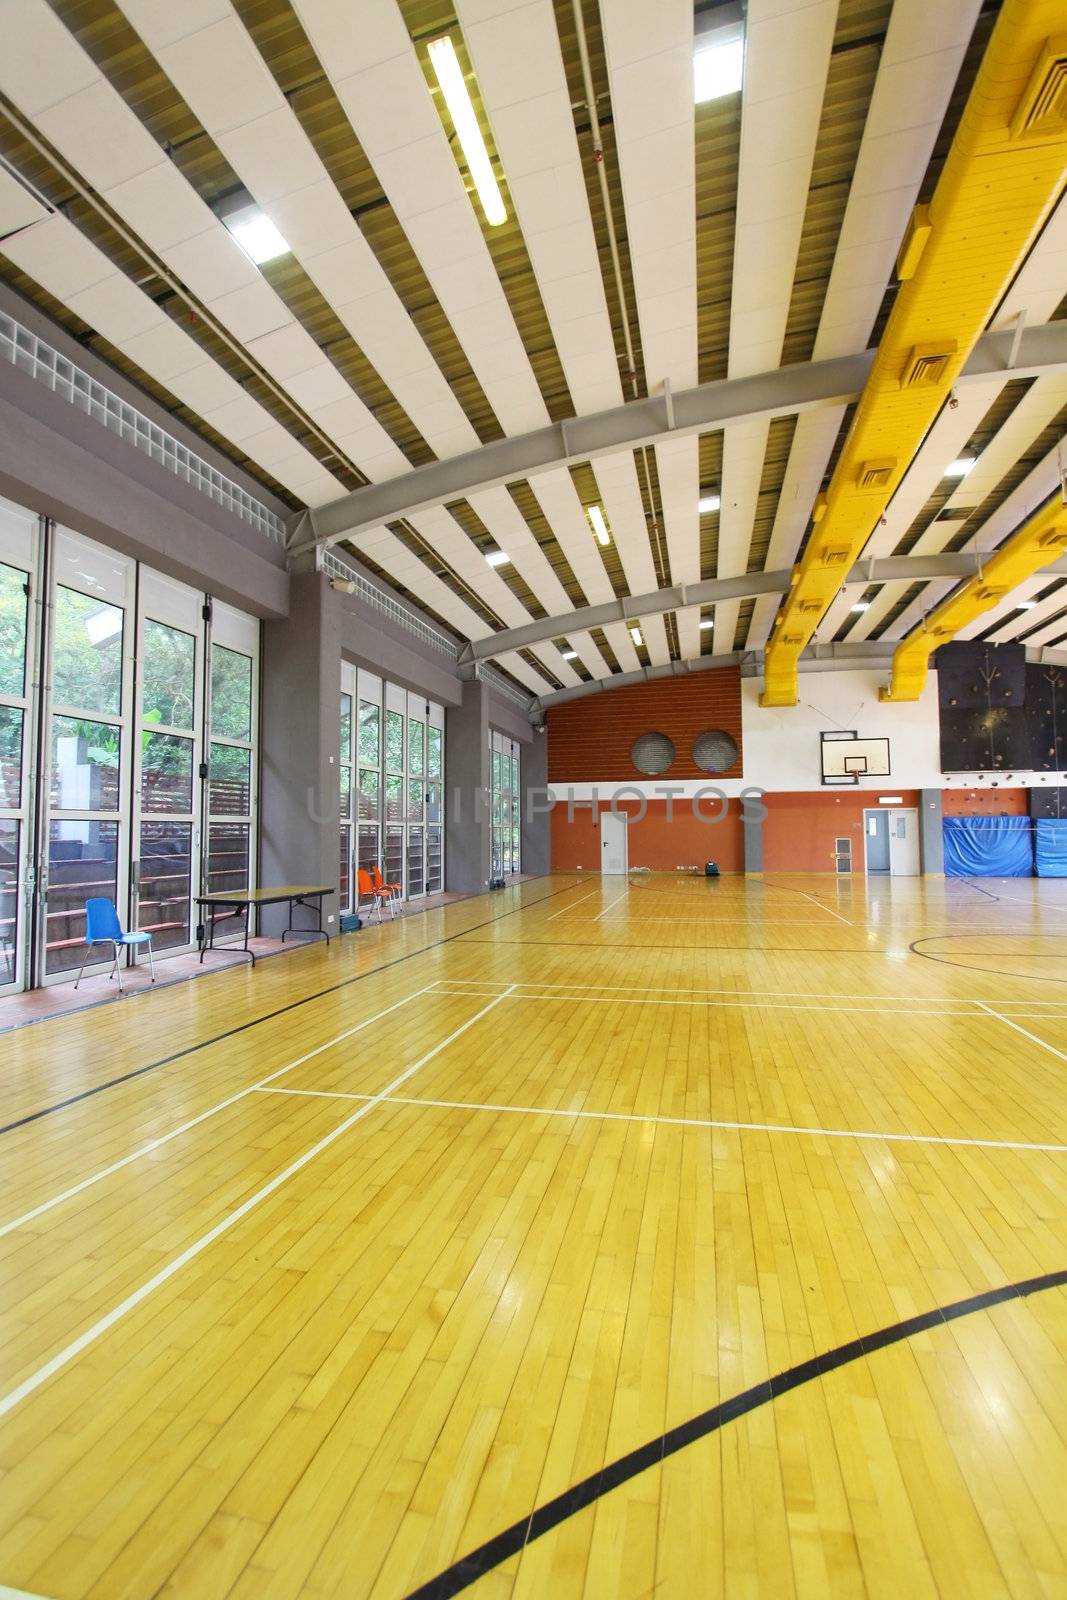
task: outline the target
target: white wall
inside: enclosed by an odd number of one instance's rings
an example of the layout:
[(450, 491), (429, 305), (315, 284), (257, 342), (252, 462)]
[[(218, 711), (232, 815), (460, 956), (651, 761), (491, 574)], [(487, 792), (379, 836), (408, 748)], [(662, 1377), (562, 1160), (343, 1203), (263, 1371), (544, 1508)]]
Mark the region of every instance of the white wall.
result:
[(761, 679), (742, 679), (742, 716), (745, 783), (771, 791), (804, 791), (821, 789), (820, 733), (852, 730), (862, 737), (884, 737), (890, 740), (890, 776), (860, 779), (859, 788), (893, 793), (896, 788), (940, 788), (944, 781), (940, 770), (937, 677), (931, 673), (919, 702), (881, 703), (878, 698), (879, 687), (885, 682), (885, 670), (852, 670), (800, 673), (798, 705), (788, 708), (761, 708), (758, 703)]

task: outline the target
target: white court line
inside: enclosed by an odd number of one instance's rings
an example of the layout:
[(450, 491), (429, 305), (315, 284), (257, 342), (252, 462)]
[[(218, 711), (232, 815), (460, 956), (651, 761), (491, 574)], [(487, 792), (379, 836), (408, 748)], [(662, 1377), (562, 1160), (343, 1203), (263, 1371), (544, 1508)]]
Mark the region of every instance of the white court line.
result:
[(622, 904), (628, 899), (629, 894), (628, 890), (603, 909), (593, 920), (594, 922), (599, 920), (610, 911)]
[[(976, 997), (961, 997), (947, 996), (927, 997), (919, 996), (915, 1002), (902, 1001), (896, 996), (863, 993), (843, 995), (825, 991), (770, 991), (709, 988), (687, 989), (667, 984), (653, 986), (564, 983), (537, 980), (528, 984), (517, 982), (512, 986), (515, 990), (534, 988), (541, 990), (581, 990), (614, 991), (626, 994), (667, 992), (672, 995), (738, 995), (750, 997), (769, 995), (777, 997), (799, 997), (812, 999), (881, 1000), (894, 1004), (927, 1003), (947, 1006), (955, 1003), (982, 1004)], [(467, 980), (459, 978), (439, 979), (439, 983), (453, 986), (463, 984), (487, 986), (486, 980)], [(1024, 1005), (1030, 1002), (1020, 999), (995, 1001), (999, 1005)], [(1045, 1005), (1067, 1007), (1067, 1002), (1041, 1001)]]
[(824, 905), (813, 896), (803, 891), (789, 888), (785, 891), (798, 894), (810, 902), (847, 925), (852, 926), (849, 920), (827, 906)]
[[(975, 1012), (943, 1009), (903, 1010), (899, 1002), (887, 1001), (884, 1006), (806, 1005), (775, 1002), (735, 1000), (682, 1000), (585, 995), (581, 996), (540, 993), (534, 994), (509, 992), (508, 998), (517, 1001), (568, 1001), (573, 1004), (642, 1005), (729, 1007), (748, 1009), (776, 1009), (834, 1015), (844, 1012), (891, 1015), (902, 1018), (917, 1016), (950, 1016), (975, 1018)], [(477, 997), (498, 992), (486, 987), (455, 992), (461, 995), (465, 993)], [(511, 992), (519, 986), (511, 985)]]
[(421, 988), (399, 1001), (346, 1030), (252, 1085), (240, 1090), (165, 1134), (146, 1143), (135, 1150), (0, 1227), (1, 1238), (162, 1146), (240, 1100), (257, 1089), (312, 1059), (319, 1054), (370, 1026), (389, 1014), (436, 988), (436, 983)]
[(597, 896), (601, 891), (597, 889), (579, 897), (576, 901), (570, 903), (556, 912), (549, 915), (546, 920), (553, 920), (565, 915), (576, 905), (587, 899)]
[(267, 1198), (391, 1095), (395, 1090), (485, 1016), (508, 995), (505, 991), (418, 1060), (406, 1068), (374, 1096), (368, 1097), (363, 1105), (207, 1232), (37, 1370), (0, 1399), (0, 1418), (4, 1417), (117, 1323)]
[(0, 1583), (0, 1600), (46, 1600), (48, 1598), (24, 1591), (14, 1589)]
[[(446, 1109), (455, 1109), (579, 1119), (633, 1122), (745, 1132), (767, 1132), (803, 1136), (817, 1136), (865, 1141), (880, 1141), (1067, 1154), (1067, 1144), (971, 1139), (960, 1137), (924, 1135), (871, 1131), (858, 1131), (827, 1128), (671, 1117), (652, 1114), (622, 1113), (415, 1098), (389, 1095), (388, 1103)], [(262, 1093), (362, 1100), (368, 1097), (326, 1091), (267, 1088)]]
[(1002, 1022), (1058, 1058), (1062, 1061), (1067, 1062), (1067, 1055), (1043, 1039), (1018, 1025), (1015, 1021), (992, 1008), (983, 1001), (975, 1001), (979, 1007), (997, 1020)]

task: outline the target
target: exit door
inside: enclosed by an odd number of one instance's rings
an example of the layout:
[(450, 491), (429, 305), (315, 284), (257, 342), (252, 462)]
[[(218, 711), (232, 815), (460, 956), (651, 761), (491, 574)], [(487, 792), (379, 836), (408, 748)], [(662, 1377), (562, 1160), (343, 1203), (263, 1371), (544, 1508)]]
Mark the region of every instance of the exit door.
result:
[(910, 808), (892, 809), (866, 810), (864, 831), (866, 872), (868, 876), (915, 876), (920, 872), (917, 810)]
[(605, 875), (623, 875), (627, 874), (628, 858), (627, 823), (625, 819), (610, 811), (605, 811), (600, 818), (601, 842), (601, 872)]

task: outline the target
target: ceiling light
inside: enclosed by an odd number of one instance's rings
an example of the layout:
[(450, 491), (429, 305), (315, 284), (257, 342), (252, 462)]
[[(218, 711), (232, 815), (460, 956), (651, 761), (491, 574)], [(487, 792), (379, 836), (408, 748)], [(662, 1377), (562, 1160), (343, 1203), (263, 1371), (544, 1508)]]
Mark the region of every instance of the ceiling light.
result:
[(428, 48), (430, 60), (443, 95), (487, 222), (492, 227), (506, 222), (507, 214), (477, 118), (453, 44), (449, 38), (443, 37), (431, 42)]
[(290, 246), (270, 219), (256, 205), (249, 205), (224, 216), (222, 220), (234, 239), (254, 264), (261, 265), (289, 252)]
[(566, 661), (571, 661), (577, 658), (577, 651), (573, 650), (562, 651), (562, 659)]
[(742, 89), (744, 66), (744, 30), (740, 5), (717, 7), (695, 20), (697, 30), (694, 42), (694, 100), (697, 105), (736, 93)]
[(642, 640), (640, 628), (635, 626), (630, 628), (630, 633), (633, 643), (639, 647), (642, 645)]
[(698, 509), (701, 514), (718, 511), (720, 508), (721, 502), (720, 495), (713, 493), (701, 496), (698, 502)]
[(713, 629), (714, 625), (713, 619), (702, 619), (699, 624), (699, 628), (701, 631), (705, 631)]
[(853, 613), (862, 613), (869, 609), (870, 605), (870, 602), (864, 601), (859, 601), (850, 608)]
[(610, 542), (610, 534), (601, 508), (598, 504), (587, 507), (587, 514), (597, 539), (602, 546), (607, 546)]
[(1035, 608), (1037, 602), (1033, 600), (1027, 600), (1018, 603), (1016, 608), (1022, 611), (1027, 611)]
[(509, 559), (505, 551), (499, 549), (495, 549), (485, 553), (485, 559), (490, 566), (496, 568), (508, 563)]
[(961, 456), (950, 463), (945, 470), (944, 476), (960, 479), (966, 476), (976, 463), (976, 456)]

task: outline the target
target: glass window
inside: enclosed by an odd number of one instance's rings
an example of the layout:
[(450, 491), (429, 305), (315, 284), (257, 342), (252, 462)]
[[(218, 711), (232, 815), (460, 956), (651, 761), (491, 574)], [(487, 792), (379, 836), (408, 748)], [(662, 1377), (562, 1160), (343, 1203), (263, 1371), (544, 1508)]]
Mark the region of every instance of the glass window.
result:
[(424, 765), (424, 725), (417, 721), (409, 721), (408, 726), (409, 761), (409, 772), (413, 774), (422, 774)]
[(408, 780), (408, 820), (414, 822), (421, 822), (423, 818), (424, 797), (425, 793), (422, 778)]
[(385, 813), (387, 821), (403, 821), (403, 796), (404, 780), (398, 776), (387, 776), (385, 782)]
[(351, 848), (352, 834), (350, 825), (340, 828), (339, 867), (339, 901), (341, 909), (347, 911), (351, 904)]
[(430, 726), (427, 731), (428, 746), (427, 774), (432, 779), (441, 779), (443, 775), (442, 767), (443, 743), (443, 732), (441, 728)]
[(385, 766), (387, 772), (404, 773), (404, 716), (389, 710), (386, 719), (386, 731)]
[(343, 765), (340, 769), (340, 814), (342, 818), (349, 818), (351, 814), (351, 783), (352, 779), (351, 766)]
[(16, 819), (0, 820), (0, 984), (13, 983), (16, 976), (16, 958), (18, 947), (19, 896), (18, 891), (20, 824)]
[(358, 842), (358, 867), (363, 870), (369, 870), (379, 862), (378, 832), (377, 828), (361, 825), (359, 829)]
[(206, 892), (213, 893), (246, 888), (248, 884), (249, 850), (249, 825), (214, 821), (209, 827), (209, 837)]
[[(85, 951), (85, 902), (94, 896), (116, 900), (118, 821), (53, 820), (49, 827), (48, 889), (46, 911), (46, 973), (51, 974), (80, 967)], [(96, 957), (103, 960), (105, 947), (97, 947)]]
[(431, 783), (427, 790), (427, 820), (431, 822), (440, 822), (442, 818), (441, 802), (442, 788), (440, 784)]
[(185, 945), (190, 942), (190, 901), (192, 854), (192, 826), (190, 822), (153, 820), (142, 822), (140, 833), (140, 884), (138, 906), (138, 929), (152, 933), (154, 951)]
[(189, 730), (193, 728), (196, 644), (195, 638), (186, 632), (146, 618), (143, 626), (142, 699), (142, 718), (145, 723), (158, 723), (171, 727)]
[(362, 819), (377, 820), (380, 800), (380, 776), (376, 770), (360, 769), (359, 778), (359, 814)]
[(121, 708), (123, 609), (59, 585), (56, 590), (53, 683), (55, 705), (117, 715)]
[(352, 697), (346, 693), (342, 693), (340, 699), (340, 717), (339, 756), (341, 763), (351, 762), (352, 740)]
[(210, 750), (209, 773), (209, 809), (212, 814), (224, 816), (244, 816), (251, 812), (251, 752), (245, 749), (212, 743)]
[(193, 803), (193, 744), (191, 740), (175, 735), (146, 732), (142, 733), (141, 800), (143, 812), (191, 813)]
[(211, 731), (214, 736), (242, 740), (251, 738), (252, 676), (252, 661), (250, 657), (219, 645), (213, 645), (211, 653)]
[(0, 694), (22, 697), (24, 690), (28, 599), (24, 590), (28, 579), (26, 572), (0, 562)]
[(426, 874), (427, 893), (439, 893), (443, 887), (442, 876), (442, 828), (430, 826), (427, 831)]
[(387, 882), (403, 883), (404, 855), (404, 827), (387, 827), (385, 837), (385, 859), (383, 867), (383, 874)]
[(411, 827), (408, 831), (407, 854), (407, 894), (412, 897), (421, 895), (424, 891), (423, 831), (422, 827)]
[(69, 811), (118, 811), (121, 735), (118, 727), (89, 720), (62, 716), (52, 716), (51, 805)]
[(377, 705), (361, 700), (359, 708), (358, 753), (360, 762), (373, 767), (380, 766), (380, 709)]
[(23, 711), (19, 708), (0, 705), (0, 805), (15, 808), (21, 805), (22, 745)]

